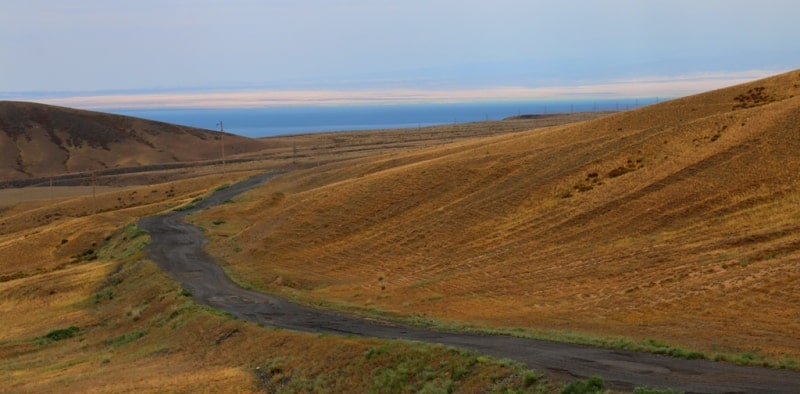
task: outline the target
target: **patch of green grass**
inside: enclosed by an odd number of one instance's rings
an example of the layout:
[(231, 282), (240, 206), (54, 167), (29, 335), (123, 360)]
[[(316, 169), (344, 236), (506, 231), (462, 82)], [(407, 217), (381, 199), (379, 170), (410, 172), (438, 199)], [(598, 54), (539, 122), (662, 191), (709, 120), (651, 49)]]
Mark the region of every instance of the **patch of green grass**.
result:
[(658, 354), (662, 354), (680, 358), (690, 359), (705, 359), (706, 357), (704, 353), (694, 351), (690, 351), (676, 347), (654, 340), (649, 340), (644, 343), (643, 350)]
[(141, 228), (134, 224), (129, 224), (129, 225), (125, 227), (125, 231), (129, 234), (126, 237), (127, 240), (132, 240), (144, 235), (148, 235), (147, 231)]
[(564, 387), (560, 392), (562, 394), (592, 394), (605, 392), (605, 382), (601, 377), (595, 376), (588, 379), (573, 382)]
[[(541, 373), (530, 371), (521, 364), (478, 355), (471, 351), (439, 345), (416, 343), (398, 340), (381, 341), (364, 352), (363, 357), (356, 357), (335, 369), (310, 376), (302, 370), (291, 366), (293, 360), (284, 358), (268, 359), (252, 370), (260, 386), (261, 391), (282, 393), (307, 392), (354, 392), (377, 393), (445, 393), (464, 391), (469, 392), (502, 393), (552, 393), (557, 392)], [(357, 381), (343, 380), (341, 376), (353, 376)], [(485, 363), (477, 363), (477, 357), (485, 357)], [(475, 387), (475, 382), (483, 382), (483, 387)], [(463, 384), (470, 381), (468, 391)]]
[(147, 335), (149, 332), (149, 330), (145, 329), (143, 330), (133, 330), (117, 337), (108, 339), (104, 341), (106, 345), (113, 347), (120, 347), (124, 345), (132, 342)]
[(63, 329), (58, 329), (51, 331), (45, 335), (41, 338), (46, 342), (51, 342), (65, 340), (73, 337), (80, 331), (79, 327), (71, 326)]
[(388, 344), (387, 344), (379, 346), (373, 347), (372, 347), (367, 351), (366, 356), (369, 359), (386, 353), (390, 348)]
[(115, 296), (115, 293), (113, 289), (109, 288), (106, 287), (94, 294), (94, 302), (95, 304), (99, 304), (103, 302), (105, 300), (113, 300)]
[(214, 189), (214, 193), (215, 192), (227, 189), (228, 188), (231, 186), (229, 183), (224, 183), (226, 184), (223, 184)]
[(778, 366), (779, 368), (784, 369), (788, 369), (797, 370), (800, 366), (797, 361), (791, 358), (787, 357), (785, 357), (785, 358), (779, 361)]
[(100, 258), (110, 260), (123, 261), (128, 259), (142, 251), (149, 241), (148, 232), (141, 228), (134, 223), (129, 223), (113, 234), (109, 236), (103, 246), (97, 250), (96, 255)]
[(522, 378), (524, 387), (529, 387), (536, 383), (544, 380), (545, 376), (541, 372), (530, 370), (523, 372)]

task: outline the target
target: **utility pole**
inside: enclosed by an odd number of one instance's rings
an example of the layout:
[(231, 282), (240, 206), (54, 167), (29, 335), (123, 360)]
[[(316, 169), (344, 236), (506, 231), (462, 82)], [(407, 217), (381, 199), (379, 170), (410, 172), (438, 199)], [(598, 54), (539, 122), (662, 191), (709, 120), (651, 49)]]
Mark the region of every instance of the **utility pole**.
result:
[(223, 121), (220, 121), (218, 124), (220, 128), (220, 139), (221, 149), (222, 167), (224, 171), (225, 163), (225, 159), (224, 138), (224, 134)]

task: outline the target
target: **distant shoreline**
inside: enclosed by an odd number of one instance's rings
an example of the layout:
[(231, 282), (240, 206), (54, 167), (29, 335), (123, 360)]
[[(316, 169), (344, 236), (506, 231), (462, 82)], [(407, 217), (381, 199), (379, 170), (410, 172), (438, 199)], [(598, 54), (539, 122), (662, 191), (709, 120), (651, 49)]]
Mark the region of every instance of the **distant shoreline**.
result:
[(556, 117), (574, 114), (588, 113), (599, 114), (609, 114), (614, 113), (620, 111), (613, 111), (610, 110), (606, 111), (584, 111), (568, 113), (560, 113), (538, 114), (525, 114), (507, 117), (502, 120), (533, 120), (554, 118)]
[(219, 122), (222, 121), (226, 132), (254, 138), (324, 132), (418, 128), (429, 126), (503, 120), (523, 116), (534, 120), (536, 116), (590, 112), (599, 113), (620, 111), (637, 108), (656, 103), (657, 98), (647, 99), (620, 99), (552, 101), (488, 102), (438, 104), (364, 105), (322, 106), (316, 105), (287, 107), (189, 109), (108, 110), (104, 112), (130, 116), (181, 125), (219, 131)]

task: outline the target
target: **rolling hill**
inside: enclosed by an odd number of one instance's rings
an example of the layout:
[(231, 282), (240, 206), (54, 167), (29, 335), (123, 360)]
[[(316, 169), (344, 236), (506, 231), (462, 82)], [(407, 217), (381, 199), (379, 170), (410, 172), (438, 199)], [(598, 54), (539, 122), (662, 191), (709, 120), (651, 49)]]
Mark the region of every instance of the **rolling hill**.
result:
[[(139, 218), (183, 207), (257, 172), (297, 168), (263, 187), (191, 217), (212, 240), (206, 247), (238, 282), (318, 306), (399, 318), (422, 324), (512, 329), (513, 333), (627, 348), (634, 341), (657, 353), (703, 352), (709, 358), (800, 369), (800, 71), (609, 116), (569, 118), (583, 122), (533, 129), (519, 120), (377, 133), (335, 133), (269, 139), (269, 157), (221, 173), (215, 165), (200, 166), (189, 175), (69, 198), (57, 190), (41, 190), (49, 199), (7, 204), (0, 208), (0, 386), (15, 391), (378, 391), (395, 385), (406, 391), (503, 392), (561, 392), (560, 383), (509, 361), (431, 344), (308, 334), (256, 326), (192, 301), (191, 292), (168, 277), (141, 250), (150, 238), (136, 224)], [(60, 140), (73, 128), (60, 117), (49, 125)], [(92, 148), (85, 136), (78, 152), (106, 152), (99, 140)], [(26, 144), (20, 114), (13, 133)], [(112, 137), (108, 149), (123, 157)]]
[(436, 322), (459, 322), (478, 327), (517, 327), (537, 333), (578, 333), (572, 339), (596, 336), (673, 344), (704, 352), (708, 357), (781, 360), (796, 360), (800, 355), (800, 128), (800, 70), (773, 77), (587, 121), (353, 161), (289, 173), (241, 199), (199, 214), (194, 220), (207, 228), (212, 240), (208, 249), (249, 285), (315, 304)]
[[(9, 180), (61, 175), (69, 173), (147, 165), (219, 159), (221, 155), (220, 134), (212, 131), (174, 125), (130, 117), (33, 103), (1, 101), (0, 106), (0, 180)], [(226, 133), (224, 137), (226, 155), (233, 155), (254, 151), (265, 148), (265, 142)]]

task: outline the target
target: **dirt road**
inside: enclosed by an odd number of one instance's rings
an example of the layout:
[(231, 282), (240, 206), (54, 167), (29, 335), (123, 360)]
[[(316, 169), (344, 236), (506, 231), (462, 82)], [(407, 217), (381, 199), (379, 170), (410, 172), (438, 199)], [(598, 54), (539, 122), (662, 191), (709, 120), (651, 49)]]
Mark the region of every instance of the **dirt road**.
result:
[(299, 331), (413, 340), (456, 346), (481, 352), (493, 356), (517, 360), (536, 370), (544, 371), (561, 378), (583, 378), (600, 375), (612, 386), (619, 389), (631, 389), (635, 387), (666, 388), (694, 393), (800, 393), (800, 373), (791, 371), (739, 366), (705, 360), (687, 360), (645, 353), (595, 348), (586, 346), (504, 336), (438, 331), (400, 325), (296, 305), (278, 297), (243, 289), (234, 284), (201, 248), (206, 241), (201, 229), (183, 222), (183, 217), (188, 213), (212, 206), (268, 181), (272, 174), (262, 174), (218, 191), (200, 202), (191, 210), (140, 219), (140, 226), (151, 234), (152, 241), (146, 250), (150, 258), (172, 277), (190, 291), (197, 302), (219, 308), (245, 320)]

